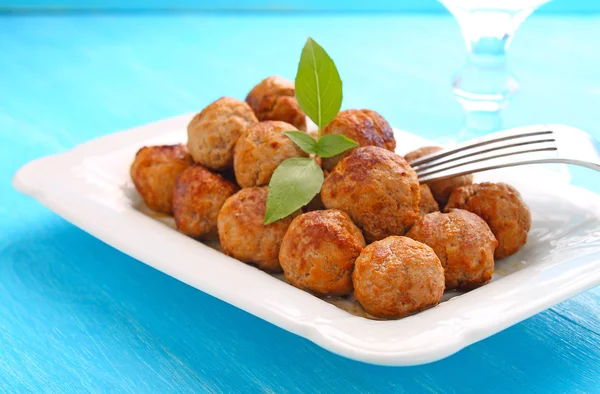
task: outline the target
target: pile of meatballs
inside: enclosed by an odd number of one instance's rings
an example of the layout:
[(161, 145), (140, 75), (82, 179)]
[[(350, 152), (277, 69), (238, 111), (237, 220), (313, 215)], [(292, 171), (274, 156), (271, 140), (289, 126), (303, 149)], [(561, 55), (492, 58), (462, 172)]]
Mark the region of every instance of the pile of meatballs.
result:
[(286, 159), (308, 156), (283, 134), (291, 130), (307, 131), (306, 118), (296, 101), (293, 82), (273, 75), (262, 81), (250, 91), (245, 102), (226, 96), (213, 102), (196, 115), (189, 124), (187, 145), (147, 146), (139, 150), (131, 167), (131, 177), (140, 196), (152, 210), (173, 216), (178, 231), (200, 240), (218, 240), (225, 254), (269, 272), (283, 272), (291, 285), (320, 296), (354, 296), (368, 314), (377, 318), (400, 318), (438, 304), (446, 289), (470, 290), (486, 283), (492, 279), (495, 261), (514, 254), (526, 243), (531, 221), (530, 211), (517, 191), (509, 185), (489, 183), (474, 184), (470, 174), (421, 186), (409, 162), (442, 148), (423, 147), (402, 157), (394, 152), (396, 144), (391, 127), (377, 112), (369, 110), (343, 110), (322, 130), (322, 134), (342, 134), (357, 142), (359, 146), (336, 157), (318, 160), (326, 176), (321, 191), (307, 206), (287, 217), (268, 225), (263, 224), (269, 182), (275, 169)]

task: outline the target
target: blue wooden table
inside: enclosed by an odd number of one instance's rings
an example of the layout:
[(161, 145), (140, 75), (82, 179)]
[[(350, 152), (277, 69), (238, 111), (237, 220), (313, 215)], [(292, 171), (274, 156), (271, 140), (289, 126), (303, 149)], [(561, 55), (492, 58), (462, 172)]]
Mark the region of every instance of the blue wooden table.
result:
[[(185, 285), (99, 242), (10, 187), (11, 176), (23, 163), (43, 155), (62, 152), (93, 137), (199, 109), (223, 94), (243, 98), (252, 85), (267, 75), (278, 74), (293, 78), (302, 43), (310, 34), (327, 49), (338, 65), (345, 87), (344, 107), (370, 107), (382, 113), (393, 125), (434, 139), (455, 134), (462, 124), (461, 111), (450, 90), (450, 76), (463, 63), (464, 50), (456, 23), (450, 17), (437, 15), (327, 14), (129, 14), (115, 15), (0, 15), (0, 392), (121, 392), (126, 393), (207, 392), (429, 392), (474, 393), (488, 392), (600, 393), (600, 288), (593, 289), (468, 348), (441, 362), (410, 368), (384, 368), (347, 360)], [(505, 113), (506, 126), (543, 122), (568, 123), (600, 136), (600, 17), (535, 15), (519, 30), (510, 53), (512, 68), (521, 80), (523, 89)], [(573, 170), (573, 182), (600, 193), (600, 178), (589, 170)]]

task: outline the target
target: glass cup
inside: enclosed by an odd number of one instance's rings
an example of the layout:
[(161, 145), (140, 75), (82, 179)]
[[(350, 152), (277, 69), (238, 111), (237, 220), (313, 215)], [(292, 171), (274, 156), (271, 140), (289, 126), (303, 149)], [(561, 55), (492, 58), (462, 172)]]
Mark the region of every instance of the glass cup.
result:
[(519, 84), (507, 65), (507, 50), (516, 31), (519, 27), (534, 10), (550, 0), (439, 0), (455, 17), (460, 27), (468, 52), (467, 60), (461, 69), (454, 75), (452, 84), (455, 95), (465, 112), (465, 127), (459, 138), (466, 139), (496, 131), (503, 127), (500, 113), (519, 88)]

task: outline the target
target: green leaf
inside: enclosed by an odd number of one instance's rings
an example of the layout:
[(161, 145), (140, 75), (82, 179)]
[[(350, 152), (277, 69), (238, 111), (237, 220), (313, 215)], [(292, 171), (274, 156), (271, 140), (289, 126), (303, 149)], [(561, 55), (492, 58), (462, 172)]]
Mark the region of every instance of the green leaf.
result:
[(284, 133), (290, 139), (299, 147), (305, 152), (309, 154), (313, 154), (316, 153), (317, 142), (312, 136), (305, 132), (299, 131), (289, 131)]
[(338, 114), (342, 101), (342, 83), (337, 69), (333, 61), (322, 47), (309, 37), (302, 51), (295, 82), (295, 93), (299, 104), (304, 113), (308, 116), (321, 128), (328, 124)]
[(268, 224), (288, 216), (297, 210), (309, 203), (320, 190), (324, 179), (323, 171), (319, 166), (314, 159), (306, 158), (292, 158), (282, 162), (274, 172), (269, 185), (269, 190), (266, 205), (266, 211), (264, 219), (264, 224)]
[(321, 157), (326, 158), (334, 156), (342, 153), (347, 150), (359, 146), (356, 142), (349, 138), (343, 135), (339, 134), (329, 134), (323, 136), (318, 140), (316, 150), (316, 154)]

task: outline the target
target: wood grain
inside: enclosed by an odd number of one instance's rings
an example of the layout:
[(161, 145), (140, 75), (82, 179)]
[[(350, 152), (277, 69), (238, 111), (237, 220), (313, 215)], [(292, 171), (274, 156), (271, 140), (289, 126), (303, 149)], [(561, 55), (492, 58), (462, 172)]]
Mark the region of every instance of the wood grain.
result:
[[(344, 82), (345, 106), (378, 109), (393, 125), (441, 140), (461, 129), (461, 113), (450, 92), (449, 77), (460, 65), (465, 53), (453, 19), (433, 16), (253, 16), (228, 15), (0, 17), (0, 391), (68, 393), (93, 392), (153, 393), (178, 392), (265, 392), (288, 393), (329, 392), (429, 392), (468, 393), (492, 392), (591, 393), (600, 391), (600, 288), (593, 289), (437, 363), (412, 368), (384, 368), (346, 360), (160, 273), (97, 241), (10, 187), (10, 178), (19, 166), (36, 157), (63, 151), (99, 135), (199, 109), (222, 94), (243, 98), (251, 86), (269, 73), (293, 77), (300, 48), (309, 34), (319, 41), (336, 61)], [(597, 114), (600, 103), (600, 18), (566, 17), (532, 17), (517, 35), (511, 53), (512, 67), (522, 81), (523, 90), (506, 112), (507, 126), (545, 122), (568, 123), (600, 136)], [(597, 173), (574, 170), (574, 182), (600, 192)]]

